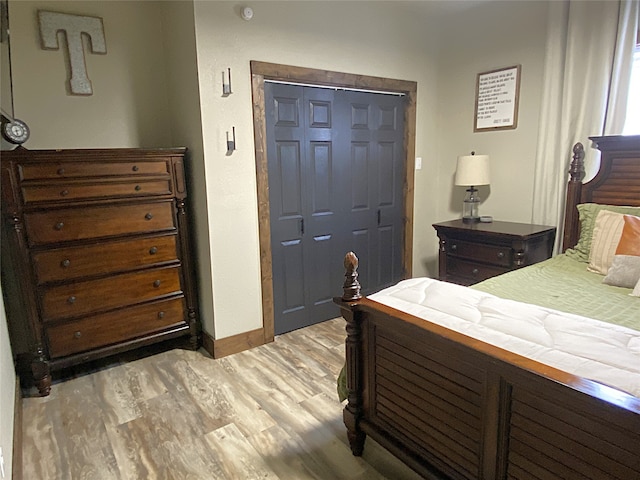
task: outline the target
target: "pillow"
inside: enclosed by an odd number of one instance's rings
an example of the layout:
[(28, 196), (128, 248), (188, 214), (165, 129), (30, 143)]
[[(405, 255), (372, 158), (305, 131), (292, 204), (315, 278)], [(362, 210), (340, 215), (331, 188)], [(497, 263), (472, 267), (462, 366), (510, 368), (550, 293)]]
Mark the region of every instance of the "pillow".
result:
[(596, 217), (599, 211), (604, 209), (618, 213), (640, 216), (640, 207), (606, 205), (593, 203), (585, 203), (577, 205), (579, 215), (580, 229), (580, 234), (577, 244), (572, 248), (565, 251), (567, 256), (581, 262), (588, 263), (593, 231)]
[(640, 297), (640, 280), (639, 280), (634, 289), (630, 295), (633, 296)]
[(589, 253), (589, 263), (587, 270), (604, 275), (606, 275), (612, 262), (621, 237), (624, 224), (624, 215), (607, 210), (600, 210), (597, 214), (593, 230), (590, 252)]
[(624, 224), (619, 242), (617, 246), (613, 260), (607, 274), (603, 280), (604, 283), (611, 285), (627, 288), (633, 288), (640, 280), (640, 217), (624, 215), (623, 220)]

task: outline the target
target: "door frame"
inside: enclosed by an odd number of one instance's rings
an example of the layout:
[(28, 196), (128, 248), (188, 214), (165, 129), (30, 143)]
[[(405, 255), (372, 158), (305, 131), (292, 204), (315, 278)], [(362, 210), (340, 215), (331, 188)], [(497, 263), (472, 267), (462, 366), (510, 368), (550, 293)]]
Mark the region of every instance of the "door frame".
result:
[(404, 240), (402, 248), (403, 277), (410, 277), (412, 272), (415, 158), (416, 112), (417, 82), (345, 73), (256, 61), (249, 61), (252, 80), (252, 97), (256, 169), (261, 277), (264, 343), (268, 343), (274, 341), (274, 309), (269, 195), (264, 83), (267, 79), (292, 83), (377, 91), (381, 92), (404, 93), (407, 98), (404, 111), (405, 130), (404, 135), (404, 147), (405, 157), (403, 187), (404, 217)]

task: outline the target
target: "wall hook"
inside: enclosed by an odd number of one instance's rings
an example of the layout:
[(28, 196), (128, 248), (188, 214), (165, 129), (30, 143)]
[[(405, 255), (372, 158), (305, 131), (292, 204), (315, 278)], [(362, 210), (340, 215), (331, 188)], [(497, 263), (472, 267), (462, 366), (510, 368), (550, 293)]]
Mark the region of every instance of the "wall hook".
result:
[(235, 130), (235, 126), (233, 126), (232, 129), (232, 136), (231, 140), (229, 137), (229, 133), (227, 130), (226, 134), (227, 150), (227, 154), (229, 154), (236, 150)]
[(232, 69), (228, 68), (228, 76), (227, 74), (228, 83), (225, 83), (225, 73), (223, 70), (222, 74), (222, 77), (223, 95), (225, 97), (233, 93), (231, 87), (231, 70)]

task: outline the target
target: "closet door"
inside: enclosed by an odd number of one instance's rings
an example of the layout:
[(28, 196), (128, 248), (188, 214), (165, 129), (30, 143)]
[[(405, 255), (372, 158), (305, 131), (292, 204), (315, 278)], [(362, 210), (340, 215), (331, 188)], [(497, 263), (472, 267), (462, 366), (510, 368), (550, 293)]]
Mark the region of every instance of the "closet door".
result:
[(346, 202), (349, 206), (347, 226), (349, 236), (348, 249), (354, 251), (360, 260), (359, 279), (365, 293), (371, 293), (398, 282), (403, 277), (402, 264), (403, 218), (404, 209), (403, 202), (404, 154), (404, 97), (392, 95), (353, 91), (340, 91), (339, 102), (345, 113), (343, 117), (347, 122), (342, 131), (348, 132), (348, 151), (341, 152), (340, 162), (346, 161), (349, 165), (347, 195)]
[[(279, 334), (335, 317), (338, 313), (332, 301), (333, 296), (339, 295), (344, 273), (342, 259), (346, 251), (353, 250), (363, 258), (367, 292), (401, 279), (402, 219), (402, 168), (393, 163), (403, 163), (401, 130), (398, 142), (390, 140), (387, 130), (391, 124), (398, 129), (397, 116), (402, 117), (402, 108), (389, 106), (389, 100), (402, 101), (395, 97), (271, 83), (265, 83), (265, 95), (267, 126), (267, 150), (270, 199), (271, 243), (274, 296), (275, 333)], [(366, 96), (383, 98), (366, 101)], [(400, 185), (387, 185), (395, 179)]]

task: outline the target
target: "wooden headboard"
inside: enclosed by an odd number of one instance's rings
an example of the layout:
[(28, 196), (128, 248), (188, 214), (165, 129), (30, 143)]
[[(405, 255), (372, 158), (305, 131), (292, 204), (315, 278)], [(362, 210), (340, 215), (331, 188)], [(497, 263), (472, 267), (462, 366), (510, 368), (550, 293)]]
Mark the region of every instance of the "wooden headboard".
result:
[(577, 205), (583, 203), (595, 203), (613, 205), (640, 206), (640, 135), (632, 136), (613, 136), (589, 137), (597, 148), (602, 152), (599, 170), (594, 178), (585, 184), (581, 183), (585, 176), (584, 163), (584, 146), (578, 142), (573, 148), (573, 154), (567, 191), (563, 243), (563, 251), (576, 245), (579, 237), (579, 221)]

